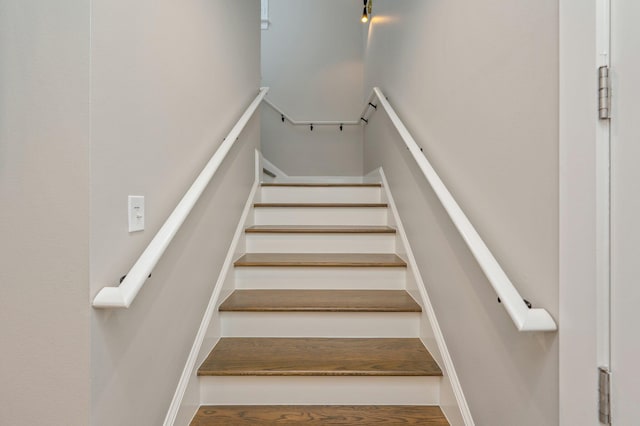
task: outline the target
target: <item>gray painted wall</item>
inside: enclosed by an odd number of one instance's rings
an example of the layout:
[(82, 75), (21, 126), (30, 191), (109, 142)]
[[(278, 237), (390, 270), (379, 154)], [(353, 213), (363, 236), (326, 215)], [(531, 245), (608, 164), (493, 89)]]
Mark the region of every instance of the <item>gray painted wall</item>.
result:
[(89, 228), (89, 2), (85, 0), (2, 0), (0, 4), (0, 343), (0, 425), (87, 425), (89, 418), (89, 266), (88, 262)]
[[(364, 44), (362, 26), (359, 20), (362, 10), (362, 2), (358, 0), (269, 0), (269, 18), (271, 24), (268, 30), (262, 31), (262, 85), (271, 87), (268, 97), (294, 119), (300, 121), (310, 121), (357, 120), (362, 109), (363, 95), (363, 66)], [(288, 123), (283, 124), (278, 113), (265, 106), (262, 123), (263, 155), (289, 175), (362, 175), (362, 131), (360, 127), (352, 127), (340, 132), (337, 126), (324, 128), (316, 127), (312, 133), (308, 127), (295, 128)]]
[[(104, 285), (116, 285), (144, 248), (257, 92), (259, 85), (259, 1), (191, 0), (181, 2), (81, 0), (9, 0), (0, 2), (0, 258), (0, 340), (3, 344), (0, 365), (0, 425), (156, 425), (162, 423), (254, 177), (254, 149), (259, 144), (260, 117), (252, 120), (176, 239), (129, 310), (113, 311), (92, 310), (89, 302)], [(128, 234), (126, 207), (129, 195), (146, 195), (146, 232)]]
[[(558, 317), (558, 3), (548, 0), (533, 3), (498, 0), (487, 2), (453, 2), (377, 0), (374, 5), (375, 16), (369, 29), (366, 59), (366, 87), (380, 86), (476, 228), (523, 296)], [(558, 353), (557, 334), (518, 334), (504, 309), (497, 303), (495, 294), (389, 122), (384, 112), (378, 112), (365, 131), (365, 171), (383, 165), (468, 400), (477, 425), (505, 426), (558, 425)]]
[[(92, 297), (105, 285), (113, 285), (132, 265), (239, 117), (256, 95), (259, 87), (260, 49), (259, 1), (208, 0), (162, 1), (93, 0), (92, 21), (91, 278), (90, 293)], [(259, 116), (255, 116), (209, 187), (129, 310), (92, 311), (92, 425), (160, 425), (165, 416), (254, 178), (254, 150), (259, 144)], [(146, 231), (132, 234), (127, 233), (127, 195), (144, 195), (146, 199)]]

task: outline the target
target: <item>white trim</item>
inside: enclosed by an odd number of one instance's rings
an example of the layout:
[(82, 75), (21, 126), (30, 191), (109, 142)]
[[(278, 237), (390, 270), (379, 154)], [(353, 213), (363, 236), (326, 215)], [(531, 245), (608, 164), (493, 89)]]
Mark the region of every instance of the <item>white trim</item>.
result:
[(374, 91), (378, 99), (378, 103), (383, 107), (428, 182), (447, 212), (452, 222), (460, 234), (496, 293), (501, 300), (501, 304), (510, 316), (518, 331), (557, 331), (557, 325), (548, 311), (542, 308), (529, 308), (518, 291), (451, 194), (417, 144), (380, 89), (375, 86)]
[(93, 299), (93, 308), (129, 308), (132, 303), (156, 265), (168, 247), (222, 163), (264, 98), (269, 88), (263, 87), (232, 129), (188, 190), (157, 233), (129, 271), (123, 281), (116, 287), (103, 287)]
[[(199, 328), (176, 389), (163, 424), (165, 426), (173, 426), (181, 406), (182, 401), (190, 381), (194, 375), (196, 367), (196, 362), (213, 316), (215, 314), (220, 294), (229, 273), (233, 271), (233, 261), (236, 255), (236, 250), (241, 239), (244, 235), (244, 230), (256, 196), (259, 186), (259, 174), (257, 174), (238, 224), (226, 257), (215, 285), (209, 302)], [(256, 174), (259, 169), (259, 153), (256, 149)]]
[[(263, 156), (261, 157), (262, 163), (264, 168), (275, 174), (276, 174), (276, 178), (279, 179), (284, 177), (288, 177), (288, 175), (283, 171), (268, 160)], [(262, 173), (262, 170), (260, 170), (260, 173)]]
[[(611, 259), (610, 240), (611, 213), (610, 196), (611, 174), (610, 168), (611, 160), (611, 133), (610, 120), (602, 120), (596, 119), (597, 126), (596, 145), (596, 208), (597, 232), (596, 236), (597, 278), (598, 358), (598, 366), (611, 367), (611, 342), (610, 337), (611, 325), (610, 320), (611, 298)], [(597, 22), (596, 26), (598, 61), (597, 66), (611, 66), (611, 0), (597, 0)]]
[[(379, 172), (384, 192), (387, 198), (388, 205), (394, 219), (398, 234), (404, 247), (406, 259), (413, 274), (419, 291), (423, 308), (430, 324), (443, 362), (443, 367), (445, 375), (444, 379), (449, 381), (456, 400), (460, 416), (461, 414), (465, 426), (474, 426), (475, 424), (465, 397), (451, 357), (443, 335), (438, 322), (415, 258), (405, 231), (388, 183), (382, 167), (379, 167)], [(451, 421), (457, 413), (444, 413)]]
[(597, 413), (598, 395), (597, 369), (600, 355), (598, 317), (601, 313), (599, 284), (602, 243), (599, 228), (599, 213), (601, 198), (599, 194), (599, 133), (597, 91), (598, 66), (602, 64), (602, 11), (603, 0), (560, 0), (559, 5), (559, 172), (559, 316), (562, 329), (559, 335), (559, 426), (600, 426)]

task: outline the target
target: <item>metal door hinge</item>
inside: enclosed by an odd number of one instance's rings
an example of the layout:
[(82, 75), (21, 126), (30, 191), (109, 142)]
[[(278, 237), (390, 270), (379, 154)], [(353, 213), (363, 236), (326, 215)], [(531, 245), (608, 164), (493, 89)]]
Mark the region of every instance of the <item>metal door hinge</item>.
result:
[(598, 94), (599, 100), (598, 104), (599, 112), (599, 119), (611, 119), (611, 98), (610, 71), (608, 66), (601, 66), (599, 69), (599, 79)]
[(611, 417), (610, 394), (610, 371), (605, 367), (599, 367), (599, 419), (602, 424), (609, 425), (611, 424)]

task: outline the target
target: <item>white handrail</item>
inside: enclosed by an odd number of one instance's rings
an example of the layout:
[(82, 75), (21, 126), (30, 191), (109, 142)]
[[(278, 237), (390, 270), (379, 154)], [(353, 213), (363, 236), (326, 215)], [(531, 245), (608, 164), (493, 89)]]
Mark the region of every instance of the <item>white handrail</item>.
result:
[(98, 308), (128, 308), (144, 284), (146, 280), (199, 199), (219, 167), (264, 98), (269, 89), (264, 87), (246, 110), (186, 193), (118, 287), (103, 287), (93, 300), (93, 307)]
[(530, 309), (466, 216), (431, 165), (380, 89), (376, 87), (372, 90), (394, 125), (429, 183), (472, 253), (519, 331), (557, 331), (557, 326), (551, 315), (544, 309), (538, 308)]
[(330, 121), (299, 121), (292, 118), (270, 100), (265, 98), (264, 102), (281, 115), (285, 119), (293, 125), (298, 126), (303, 125), (308, 126), (312, 125), (323, 126), (330, 126), (328, 125), (337, 126), (350, 126), (359, 125), (361, 122), (361, 120)]

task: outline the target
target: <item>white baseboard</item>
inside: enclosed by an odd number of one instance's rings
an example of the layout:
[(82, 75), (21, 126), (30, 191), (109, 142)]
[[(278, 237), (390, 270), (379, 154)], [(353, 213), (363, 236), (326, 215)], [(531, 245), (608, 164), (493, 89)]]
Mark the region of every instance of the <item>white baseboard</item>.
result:
[[(387, 180), (382, 168), (378, 168), (378, 172), (383, 185), (383, 194), (391, 212), (390, 217), (394, 221), (393, 225), (397, 228), (397, 234), (403, 249), (402, 254), (408, 263), (407, 274), (411, 275), (417, 288), (417, 293), (423, 307), (423, 315), (425, 315), (437, 347), (432, 349), (423, 337), (424, 345), (431, 351), (435, 358), (441, 360), (444, 377), (441, 393), (441, 406), (451, 425), (452, 426), (475, 426), (469, 407), (466, 400), (453, 363), (425, 286), (418, 268), (416, 260), (413, 254)], [(450, 391), (452, 398), (447, 398)], [(433, 353), (435, 348), (439, 353)], [(407, 290), (411, 292), (409, 284)]]
[[(199, 385), (192, 382), (197, 381), (196, 371), (198, 359), (210, 325), (214, 316), (218, 314), (216, 310), (220, 296), (229, 273), (233, 273), (233, 261), (238, 255), (238, 251), (244, 251), (243, 239), (245, 227), (253, 220), (249, 216), (259, 188), (259, 152), (256, 150), (256, 177), (236, 229), (226, 257), (215, 285), (210, 299), (182, 373), (164, 421), (163, 426), (174, 426), (178, 418), (182, 419), (188, 417), (189, 422), (199, 407), (183, 406), (183, 400), (188, 388), (199, 389)], [(180, 413), (181, 410), (194, 411), (187, 413)]]

